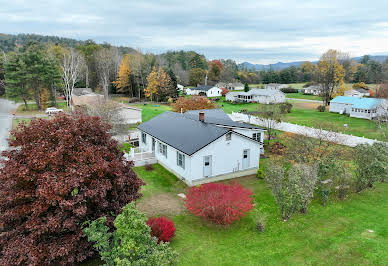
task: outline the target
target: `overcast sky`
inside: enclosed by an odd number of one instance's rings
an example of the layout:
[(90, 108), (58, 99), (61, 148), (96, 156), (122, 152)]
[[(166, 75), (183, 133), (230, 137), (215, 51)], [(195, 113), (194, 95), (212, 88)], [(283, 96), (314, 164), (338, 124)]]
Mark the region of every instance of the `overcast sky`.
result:
[(188, 1), (108, 0), (52, 0), (48, 1), (30, 0), (0, 0), (0, 33), (31, 33), (62, 36), (84, 40), (92, 39), (98, 42), (106, 41), (112, 44), (140, 48), (144, 52), (158, 53), (176, 49), (193, 50), (202, 53), (209, 59), (230, 58), (238, 62), (267, 63), (286, 62), (304, 60), (315, 60), (325, 51), (330, 48), (350, 52), (353, 57), (368, 54), (388, 54), (388, 0), (295, 0), (252, 0), (238, 1), (219, 0), (215, 1), (205, 0)]

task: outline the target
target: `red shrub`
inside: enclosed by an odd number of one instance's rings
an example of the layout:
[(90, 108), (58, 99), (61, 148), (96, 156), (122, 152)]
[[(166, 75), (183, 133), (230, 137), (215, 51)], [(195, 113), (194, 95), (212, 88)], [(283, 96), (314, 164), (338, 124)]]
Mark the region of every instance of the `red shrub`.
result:
[(159, 217), (157, 218), (149, 218), (147, 222), (147, 226), (151, 227), (151, 235), (158, 238), (158, 243), (160, 243), (160, 241), (166, 242), (170, 242), (173, 237), (174, 237), (176, 229), (174, 223), (169, 219), (165, 217)]
[(228, 184), (218, 183), (210, 183), (208, 184), (204, 184), (199, 187), (192, 187), (188, 189), (185, 202), (186, 203), (186, 207), (191, 213), (204, 219), (219, 224), (231, 224), (253, 208), (252, 199), (252, 191), (243, 187), (237, 183)]
[(229, 90), (225, 88), (221, 88), (222, 92), (221, 93), (222, 96), (224, 96), (229, 93)]

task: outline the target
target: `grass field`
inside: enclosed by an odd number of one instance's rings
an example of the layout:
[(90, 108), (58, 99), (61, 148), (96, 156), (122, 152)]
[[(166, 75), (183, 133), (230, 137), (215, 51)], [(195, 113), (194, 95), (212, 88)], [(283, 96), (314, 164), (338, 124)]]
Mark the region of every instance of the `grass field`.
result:
[(322, 101), (322, 97), (321, 96), (311, 95), (306, 95), (302, 93), (286, 93), (286, 98), (291, 98), (302, 99), (315, 100)]
[(166, 111), (170, 111), (171, 109), (168, 105), (164, 105), (156, 103), (150, 103), (146, 104), (136, 104), (132, 106), (135, 106), (142, 109), (142, 121), (145, 122), (162, 113)]
[[(242, 185), (251, 189), (254, 193), (254, 199), (260, 213), (266, 217), (265, 221), (266, 229), (262, 234), (255, 230), (255, 216), (253, 212), (231, 226), (216, 226), (205, 222), (187, 212), (172, 217), (177, 229), (176, 235), (172, 242), (172, 247), (179, 251), (179, 265), (306, 265), (310, 264), (321, 265), (333, 265), (385, 264), (388, 259), (388, 252), (385, 248), (388, 244), (388, 230), (385, 222), (388, 218), (386, 207), (388, 203), (388, 183), (378, 184), (376, 188), (359, 193), (350, 195), (345, 201), (332, 200), (325, 208), (316, 199), (309, 207), (308, 213), (304, 215), (296, 214), (287, 223), (281, 220), (279, 208), (276, 204), (270, 190), (263, 181), (251, 176), (237, 179)], [(177, 193), (184, 190), (184, 185), (180, 186), (171, 174), (157, 164), (152, 172), (145, 171), (143, 167), (135, 168), (138, 175), (148, 184), (142, 189), (146, 196), (150, 193)]]
[[(293, 102), (295, 105), (291, 112), (291, 113), (283, 115), (282, 121), (293, 123), (306, 126), (319, 128), (329, 126), (340, 130), (341, 132), (367, 138), (383, 140), (380, 132), (378, 131), (374, 122), (369, 120), (356, 118), (352, 118), (348, 116), (327, 112), (319, 112), (314, 108), (301, 108), (301, 103)], [(232, 104), (228, 102), (222, 101), (217, 104), (224, 109), (226, 113), (238, 112), (242, 110), (253, 111), (257, 111), (260, 104), (250, 103), (244, 103)], [(344, 124), (348, 125), (347, 129), (344, 128)]]

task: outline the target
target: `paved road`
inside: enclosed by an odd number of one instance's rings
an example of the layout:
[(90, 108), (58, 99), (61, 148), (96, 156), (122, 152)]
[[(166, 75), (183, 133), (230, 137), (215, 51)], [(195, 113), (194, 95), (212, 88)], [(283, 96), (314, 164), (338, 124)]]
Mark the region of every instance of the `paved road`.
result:
[[(285, 122), (280, 122), (273, 127), (278, 130), (289, 132), (297, 134), (303, 135), (314, 138), (318, 138), (334, 142), (340, 144), (352, 147), (365, 143), (372, 144), (377, 141), (372, 139), (339, 133), (329, 131), (325, 130), (308, 127)], [(254, 124), (265, 127), (266, 123), (258, 118), (253, 116), (249, 116), (245, 114), (233, 112), (230, 116), (232, 120), (237, 121)]]
[(5, 99), (0, 99), (0, 152), (6, 149), (7, 149), (7, 140), (12, 124), (12, 116), (10, 113), (11, 109), (17, 108), (16, 107), (16, 105), (12, 102)]

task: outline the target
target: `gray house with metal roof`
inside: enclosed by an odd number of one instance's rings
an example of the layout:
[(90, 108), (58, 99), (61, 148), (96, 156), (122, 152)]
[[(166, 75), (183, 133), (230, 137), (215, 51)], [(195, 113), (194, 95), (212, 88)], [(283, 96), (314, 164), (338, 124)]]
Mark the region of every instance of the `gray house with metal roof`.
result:
[(232, 121), (228, 115), (221, 109), (197, 110), (184, 113), (165, 112), (137, 127), (141, 131), (140, 142), (140, 147), (143, 151), (152, 152), (158, 162), (189, 185), (194, 185), (253, 174), (255, 174), (259, 166), (260, 154), (263, 148), (264, 129), (251, 125)]
[(236, 91), (230, 92), (226, 95), (225, 99), (228, 101), (239, 102), (254, 102), (258, 103), (269, 104), (282, 103), (286, 101), (286, 98), (284, 93), (279, 90), (271, 89), (262, 89), (254, 88), (256, 89), (252, 89), (247, 92), (241, 91)]

